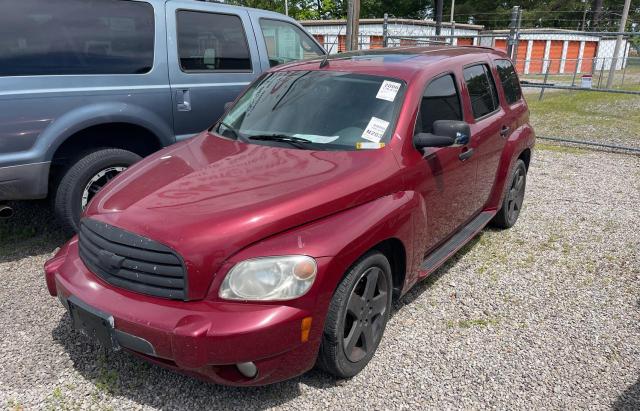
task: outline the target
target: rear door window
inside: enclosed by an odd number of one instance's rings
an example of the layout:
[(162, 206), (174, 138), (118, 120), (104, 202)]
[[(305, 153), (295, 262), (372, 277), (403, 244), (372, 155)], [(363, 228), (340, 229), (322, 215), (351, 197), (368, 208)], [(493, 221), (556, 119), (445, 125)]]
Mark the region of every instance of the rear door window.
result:
[(154, 11), (150, 4), (142, 2), (111, 0), (94, 1), (78, 0), (22, 0), (9, 2), (0, 14), (0, 76), (69, 75), (96, 74), (141, 74), (149, 72), (152, 68), (154, 59)]
[(316, 57), (324, 55), (324, 51), (302, 30), (298, 27), (290, 23), (284, 21), (268, 19), (260, 19), (260, 24), (267, 50), (269, 62), (271, 67), (287, 62)]
[(479, 64), (468, 67), (464, 69), (464, 77), (471, 101), (474, 118), (478, 119), (496, 111), (499, 106), (498, 98), (496, 88), (488, 66), (485, 64)]
[(496, 60), (496, 67), (508, 104), (512, 104), (521, 99), (522, 93), (518, 78), (512, 63), (508, 60)]
[(438, 120), (462, 120), (462, 115), (460, 101), (454, 78), (451, 74), (447, 74), (432, 81), (426, 88), (422, 98), (415, 133), (423, 132), (430, 133), (433, 131), (433, 123)]
[(182, 10), (177, 12), (178, 49), (180, 65), (184, 72), (236, 71), (252, 71), (250, 52), (243, 24), (239, 16), (234, 15)]

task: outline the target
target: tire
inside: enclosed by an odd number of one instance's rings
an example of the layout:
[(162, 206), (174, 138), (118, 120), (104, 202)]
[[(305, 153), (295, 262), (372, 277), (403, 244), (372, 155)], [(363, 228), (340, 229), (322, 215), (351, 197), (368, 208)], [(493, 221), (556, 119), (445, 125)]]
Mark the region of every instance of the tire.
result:
[(343, 278), (333, 296), (330, 304), (324, 329), (317, 362), (318, 367), (339, 378), (349, 378), (355, 376), (366, 366), (373, 356), (380, 342), (390, 314), (392, 294), (391, 268), (388, 260), (384, 255), (376, 251), (371, 251), (360, 258)]
[(491, 222), (492, 226), (503, 229), (511, 228), (516, 222), (519, 216), (524, 198), (526, 186), (526, 181), (527, 169), (525, 164), (522, 160), (518, 159), (510, 177), (503, 197), (502, 206)]
[(111, 179), (120, 172), (141, 159), (139, 155), (132, 152), (120, 149), (98, 149), (77, 158), (64, 173), (55, 191), (54, 204), (54, 212), (64, 231), (69, 235), (77, 232), (81, 215), (91, 198)]

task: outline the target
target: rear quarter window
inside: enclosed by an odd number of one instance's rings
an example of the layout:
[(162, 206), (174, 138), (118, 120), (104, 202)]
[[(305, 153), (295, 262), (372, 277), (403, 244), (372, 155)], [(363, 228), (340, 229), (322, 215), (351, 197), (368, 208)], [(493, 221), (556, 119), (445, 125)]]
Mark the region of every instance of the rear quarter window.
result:
[(154, 9), (149, 3), (117, 0), (87, 1), (83, 0), (22, 0), (11, 2), (10, 6), (4, 7), (0, 16), (0, 76), (60, 75), (103, 74), (144, 74), (152, 69), (154, 57)]
[(497, 110), (499, 106), (498, 97), (494, 81), (487, 64), (478, 64), (464, 68), (464, 76), (471, 102), (474, 118), (477, 119), (485, 116)]
[(513, 65), (509, 60), (496, 60), (496, 67), (508, 104), (512, 104), (521, 99), (522, 93), (519, 81)]

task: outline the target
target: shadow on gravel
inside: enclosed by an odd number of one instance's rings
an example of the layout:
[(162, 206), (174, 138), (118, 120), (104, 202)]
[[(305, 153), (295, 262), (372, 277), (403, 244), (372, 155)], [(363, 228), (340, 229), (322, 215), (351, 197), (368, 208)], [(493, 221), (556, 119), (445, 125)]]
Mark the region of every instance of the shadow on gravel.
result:
[[(64, 347), (78, 372), (95, 385), (97, 393), (106, 393), (126, 397), (138, 404), (161, 408), (175, 408), (176, 406), (188, 408), (202, 408), (213, 404), (220, 409), (241, 409), (254, 408), (263, 409), (282, 405), (302, 394), (301, 385), (306, 385), (321, 389), (331, 388), (345, 384), (345, 380), (337, 380), (320, 371), (314, 369), (296, 378), (266, 387), (246, 388), (229, 387), (212, 384), (153, 365), (125, 352), (107, 353), (97, 344), (72, 329), (66, 312), (52, 333), (53, 339)], [(480, 237), (476, 237), (439, 269), (426, 279), (418, 284), (398, 302), (393, 305), (392, 316), (411, 303), (443, 277), (477, 242)]]
[(392, 317), (401, 310), (404, 306), (409, 305), (418, 298), (427, 290), (437, 282), (471, 250), (480, 239), (482, 232), (487, 231), (496, 231), (492, 228), (485, 228), (468, 243), (449, 259), (439, 268), (425, 279), (419, 282), (399, 300), (394, 305), (391, 315)]
[[(640, 410), (640, 377), (636, 383), (628, 387), (618, 398), (613, 405), (612, 408), (614, 411), (631, 410)], [(638, 308), (640, 308), (640, 299), (637, 303)]]
[(636, 383), (627, 388), (620, 396), (613, 405), (612, 409), (616, 411), (629, 410), (629, 411), (633, 410), (635, 411), (640, 409), (640, 378)]
[(64, 243), (66, 239), (56, 221), (48, 201), (42, 200), (40, 201), (8, 202), (10, 206), (14, 208), (14, 216), (6, 220), (0, 220), (0, 263), (18, 260), (26, 257), (50, 253)]

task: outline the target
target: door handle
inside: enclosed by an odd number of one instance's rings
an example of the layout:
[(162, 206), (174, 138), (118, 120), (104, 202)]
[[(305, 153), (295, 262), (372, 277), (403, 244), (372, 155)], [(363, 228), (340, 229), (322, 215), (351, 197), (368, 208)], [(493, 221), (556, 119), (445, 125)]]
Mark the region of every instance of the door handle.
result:
[(461, 161), (465, 161), (471, 157), (474, 153), (474, 149), (473, 148), (469, 148), (469, 149), (459, 154), (459, 158)]
[(182, 89), (180, 90), (176, 90), (176, 97), (177, 111), (186, 112), (191, 111), (191, 107), (190, 90), (188, 89)]
[(506, 126), (503, 126), (500, 132), (500, 134), (502, 137), (506, 137), (508, 136), (510, 131), (510, 127)]

